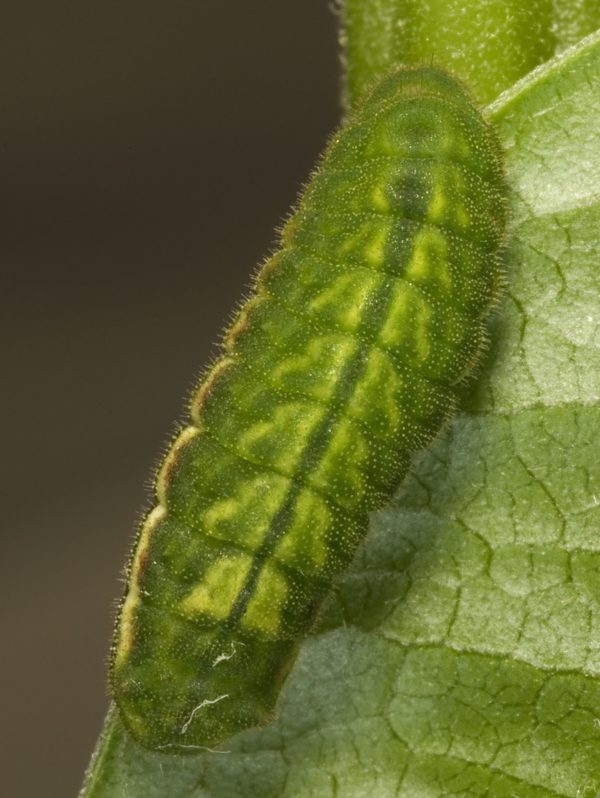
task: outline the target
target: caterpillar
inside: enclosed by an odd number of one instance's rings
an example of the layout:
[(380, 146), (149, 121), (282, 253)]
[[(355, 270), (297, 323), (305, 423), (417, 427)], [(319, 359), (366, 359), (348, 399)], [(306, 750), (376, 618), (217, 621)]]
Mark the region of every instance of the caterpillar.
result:
[(369, 512), (386, 502), (407, 472), (411, 455), (435, 436), (456, 405), (456, 386), (472, 372), (484, 347), (486, 320), (502, 283), (500, 257), (506, 221), (506, 192), (500, 144), (461, 84), (437, 68), (399, 69), (379, 82), (335, 134), (281, 234), (280, 247), (256, 275), (254, 291), (225, 334), (222, 355), (206, 375), (191, 401), (191, 420), (175, 440), (156, 477), (156, 505), (143, 521), (132, 556), (113, 647), (110, 681), (114, 698), (127, 729), (144, 747), (183, 753), (214, 745), (247, 728), (266, 724), (273, 717), (278, 694), (334, 577), (346, 568), (367, 529)]

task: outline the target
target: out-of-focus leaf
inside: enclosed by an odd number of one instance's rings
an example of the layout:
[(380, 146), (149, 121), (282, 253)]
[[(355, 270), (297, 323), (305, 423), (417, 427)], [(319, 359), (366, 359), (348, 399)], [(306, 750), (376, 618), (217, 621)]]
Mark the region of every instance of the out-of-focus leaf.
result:
[(594, 0), (343, 0), (341, 7), (346, 69), (346, 105), (353, 105), (369, 85), (400, 64), (411, 65), (430, 62), (446, 68), (464, 80), (472, 89), (481, 103), (489, 102), (519, 79), (563, 49), (600, 27), (600, 3)]

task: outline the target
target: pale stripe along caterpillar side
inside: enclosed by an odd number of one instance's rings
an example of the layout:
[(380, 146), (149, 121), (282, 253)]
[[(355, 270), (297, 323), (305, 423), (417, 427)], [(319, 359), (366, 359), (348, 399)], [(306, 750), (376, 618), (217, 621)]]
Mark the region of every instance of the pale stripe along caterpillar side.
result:
[(255, 295), (243, 306), (225, 339), (223, 355), (198, 389), (191, 408), (192, 422), (174, 442), (156, 481), (157, 505), (142, 525), (132, 559), (113, 652), (112, 689), (122, 717), (130, 732), (147, 747), (183, 752), (218, 743), (241, 730), (270, 720), (280, 688), (334, 576), (346, 568), (367, 528), (367, 512), (384, 504), (405, 474), (411, 454), (437, 433), (455, 405), (455, 385), (471, 372), (483, 347), (485, 321), (500, 286), (499, 252), (505, 227), (506, 197), (499, 142), (462, 87), (442, 71), (424, 68), (396, 72), (381, 81), (333, 138), (281, 237), (281, 248), (258, 272)]

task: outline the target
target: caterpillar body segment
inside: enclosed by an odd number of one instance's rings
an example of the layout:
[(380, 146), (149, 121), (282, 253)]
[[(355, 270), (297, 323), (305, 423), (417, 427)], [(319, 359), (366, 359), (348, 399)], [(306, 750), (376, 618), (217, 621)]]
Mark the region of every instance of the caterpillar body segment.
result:
[(284, 232), (280, 248), (257, 275), (255, 295), (244, 306), (225, 337), (223, 356), (207, 375), (192, 401), (190, 422), (173, 445), (157, 478), (157, 505), (143, 523), (131, 561), (128, 584), (116, 633), (111, 674), (112, 691), (127, 728), (144, 746), (182, 753), (216, 745), (239, 731), (271, 720), (280, 689), (335, 575), (346, 569), (367, 528), (367, 513), (385, 503), (404, 476), (412, 454), (435, 436), (455, 406), (455, 385), (472, 371), (484, 344), (484, 326), (502, 279), (499, 259), (506, 219), (506, 195), (499, 142), (462, 87), (439, 69), (425, 68), (394, 73), (380, 82), (332, 139)]

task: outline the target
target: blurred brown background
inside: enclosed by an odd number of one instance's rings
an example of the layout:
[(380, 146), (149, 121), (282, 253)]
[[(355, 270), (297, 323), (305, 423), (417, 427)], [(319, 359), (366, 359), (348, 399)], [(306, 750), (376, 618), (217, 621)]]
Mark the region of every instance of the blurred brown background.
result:
[(121, 591), (120, 574), (138, 514), (146, 501), (149, 474), (183, 409), (183, 397), (213, 349), (222, 323), (247, 285), (249, 273), (274, 243), (274, 228), (281, 222), (337, 119), (338, 69), (335, 18), (325, 0), (217, 0), (156, 2), (12, 0), (0, 12), (0, 302), (3, 431), (1, 601), (2, 614), (0, 792), (10, 798), (75, 796), (106, 709), (105, 670), (115, 599)]

